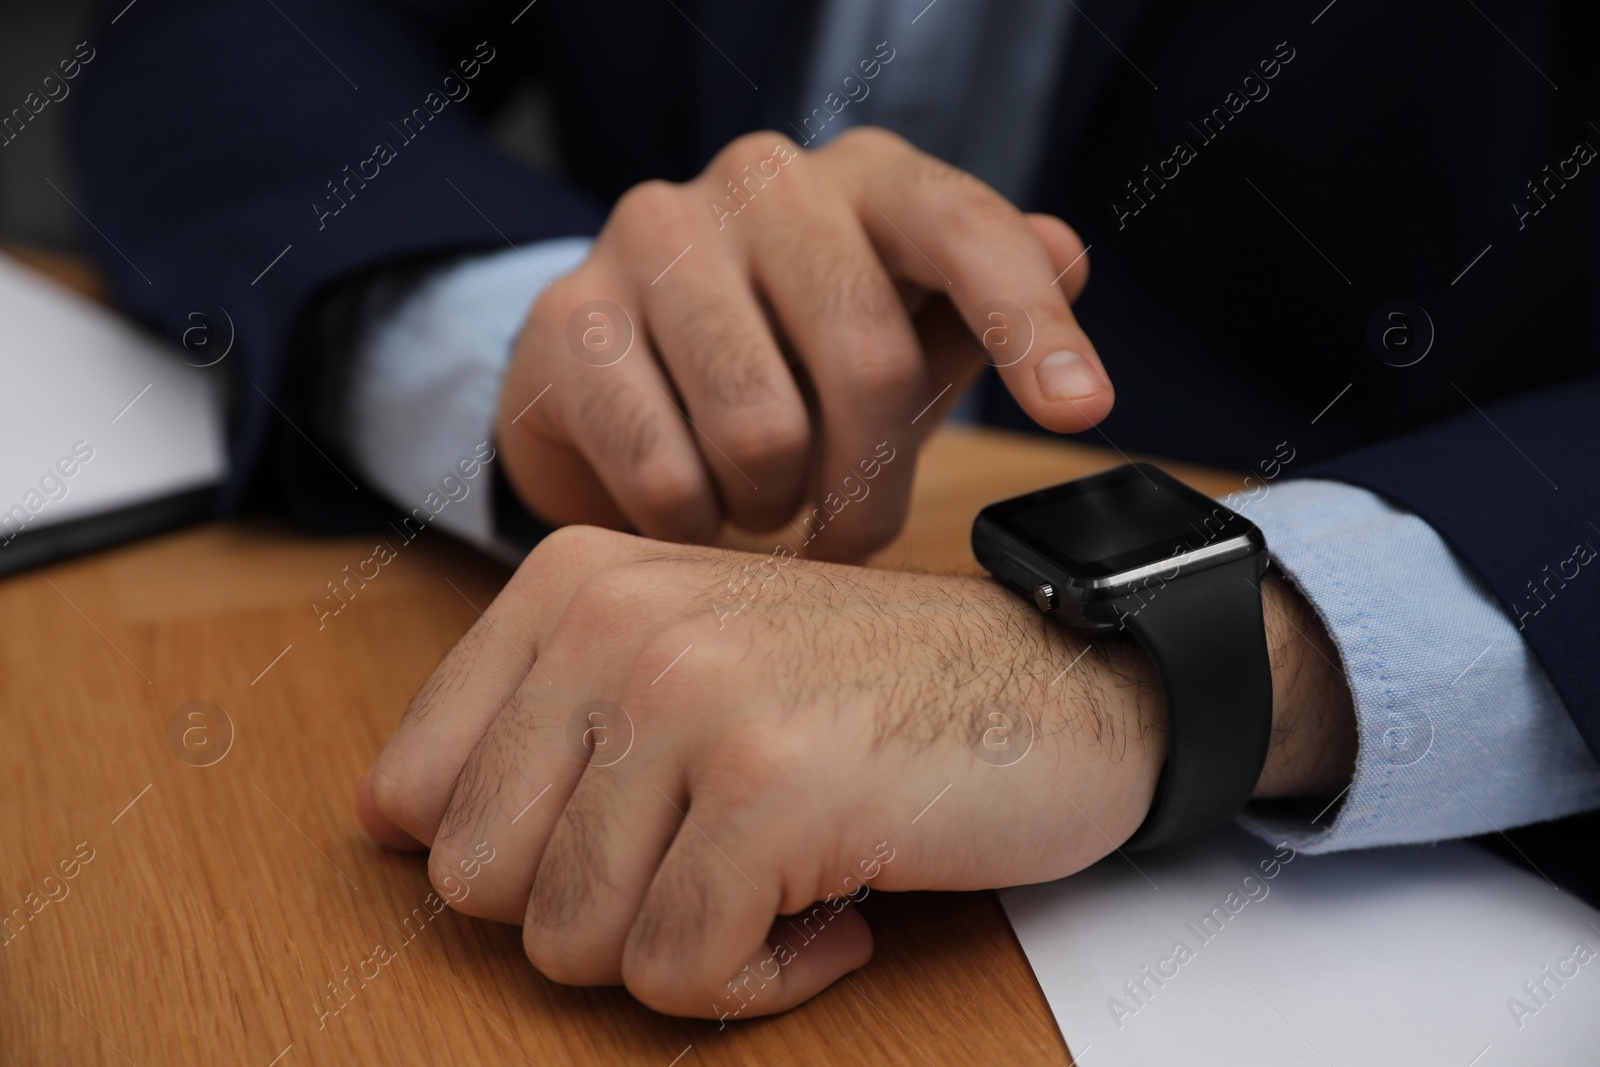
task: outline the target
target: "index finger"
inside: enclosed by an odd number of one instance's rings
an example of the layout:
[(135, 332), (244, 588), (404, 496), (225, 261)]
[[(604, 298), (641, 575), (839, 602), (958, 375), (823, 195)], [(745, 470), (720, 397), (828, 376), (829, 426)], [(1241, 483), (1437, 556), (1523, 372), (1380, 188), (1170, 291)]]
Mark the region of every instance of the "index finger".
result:
[(892, 274), (949, 296), (987, 352), (1013, 396), (1038, 424), (1059, 432), (1077, 432), (1093, 426), (1110, 412), (1115, 395), (1098, 353), (1072, 313), (1067, 296), (1058, 285), (1048, 250), (1024, 215), (995, 191), (967, 173), (909, 149), (899, 138), (881, 131), (859, 130), (850, 134), (860, 150), (845, 157), (843, 170), (856, 195), (858, 215)]

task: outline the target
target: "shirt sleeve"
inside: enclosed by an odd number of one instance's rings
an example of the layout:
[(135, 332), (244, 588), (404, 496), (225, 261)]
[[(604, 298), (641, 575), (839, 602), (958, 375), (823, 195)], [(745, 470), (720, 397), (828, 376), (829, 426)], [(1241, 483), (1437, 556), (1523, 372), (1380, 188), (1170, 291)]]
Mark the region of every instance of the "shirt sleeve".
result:
[[(475, 455), (482, 442), (492, 442), (500, 388), (519, 330), (533, 301), (551, 281), (573, 270), (587, 255), (593, 242), (585, 237), (547, 241), (465, 259), (439, 269), (399, 293), (380, 280), (366, 294), (345, 396), (341, 432), (345, 449), (366, 480), (404, 510), (419, 505), (463, 459)], [(439, 527), (512, 563), (524, 553), (497, 532), (488, 489), (453, 502), (436, 516)]]
[(1334, 481), (1304, 480), (1273, 485), (1267, 495), (1241, 508), (1265, 533), (1273, 561), (1318, 612), (1337, 648), (1353, 696), (1360, 750), (1348, 792), (1320, 812), (1254, 805), (1239, 818), (1245, 829), (1308, 853), (1466, 837), (1600, 807), (1600, 769), (1516, 626), (1428, 523), (1363, 489)]

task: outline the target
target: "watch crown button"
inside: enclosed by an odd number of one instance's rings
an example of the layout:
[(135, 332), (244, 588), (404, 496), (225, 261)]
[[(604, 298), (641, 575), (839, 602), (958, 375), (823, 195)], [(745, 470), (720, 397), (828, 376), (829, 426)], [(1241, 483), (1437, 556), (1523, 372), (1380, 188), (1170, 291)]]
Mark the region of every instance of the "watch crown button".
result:
[(1056, 595), (1052, 584), (1045, 582), (1034, 586), (1032, 592), (1033, 598), (1036, 605), (1041, 612), (1048, 612), (1052, 610), (1056, 601)]

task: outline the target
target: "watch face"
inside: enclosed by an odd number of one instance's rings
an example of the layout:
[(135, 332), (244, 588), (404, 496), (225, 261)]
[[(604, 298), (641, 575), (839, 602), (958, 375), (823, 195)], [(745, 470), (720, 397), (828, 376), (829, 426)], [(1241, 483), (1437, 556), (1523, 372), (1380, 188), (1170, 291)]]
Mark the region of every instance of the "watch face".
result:
[(1001, 502), (984, 509), (987, 517), (1045, 557), (1056, 561), (1073, 576), (1090, 579), (1106, 577), (1229, 541), (1254, 530), (1253, 524), (1226, 507), (1188, 487), (1150, 464), (1131, 464), (1089, 477)]

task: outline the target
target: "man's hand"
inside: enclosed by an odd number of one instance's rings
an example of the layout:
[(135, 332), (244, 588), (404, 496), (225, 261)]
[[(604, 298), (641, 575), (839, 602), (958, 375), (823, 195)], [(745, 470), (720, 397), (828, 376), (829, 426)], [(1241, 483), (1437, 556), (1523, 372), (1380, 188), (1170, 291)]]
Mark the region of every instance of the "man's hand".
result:
[(1087, 281), (1087, 260), (1077, 234), (1053, 216), (1025, 216), (980, 181), (879, 130), (861, 128), (812, 153), (779, 134), (753, 134), (734, 141), (693, 182), (641, 184), (621, 198), (586, 262), (543, 292), (526, 319), (501, 395), (497, 431), (507, 476), (528, 507), (553, 524), (592, 523), (679, 542), (711, 543), (726, 522), (756, 532), (782, 526), (802, 508), (848, 494), (859, 465), (882, 440), (909, 457), (878, 484), (879, 506), (840, 516), (805, 552), (823, 558), (858, 561), (893, 537), (903, 521), (917, 446), (988, 361), (999, 367), (1009, 388), (1037, 423), (1060, 432), (1084, 430), (1108, 414), (1114, 397), (1099, 358), (1068, 307)]
[[(869, 959), (872, 938), (847, 899), (878, 889), (978, 889), (1054, 879), (1093, 863), (1133, 834), (1148, 809), (1165, 752), (1165, 706), (1153, 666), (1124, 637), (1095, 638), (1090, 647), (990, 580), (892, 572), (665, 544), (589, 528), (564, 528), (544, 541), (420, 691), (357, 795), (363, 823), (381, 843), (431, 845), (430, 878), (465, 913), (523, 925), (527, 956), (548, 977), (568, 984), (622, 984), (659, 1011), (703, 1017), (751, 1016), (789, 1009)], [(1270, 579), (1264, 588), (1275, 681), (1274, 744), (1258, 795), (1333, 795), (1348, 778), (1355, 742), (1348, 694), (1316, 617), (1288, 587)], [(470, 896), (450, 892), (466, 864), (478, 874)]]

